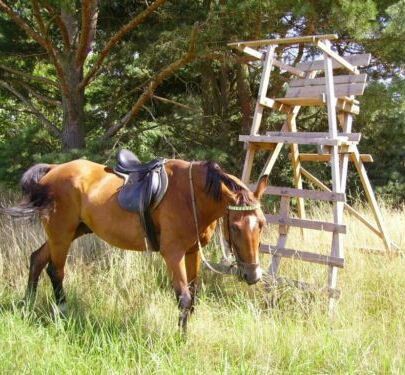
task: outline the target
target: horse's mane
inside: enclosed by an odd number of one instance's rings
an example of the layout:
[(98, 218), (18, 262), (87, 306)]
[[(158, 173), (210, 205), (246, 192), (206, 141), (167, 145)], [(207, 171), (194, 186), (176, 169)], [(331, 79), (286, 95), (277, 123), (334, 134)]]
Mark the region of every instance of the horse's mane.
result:
[(249, 190), (244, 186), (240, 184), (223, 171), (218, 164), (212, 161), (208, 161), (204, 163), (207, 170), (205, 185), (205, 192), (215, 200), (219, 202), (222, 198), (222, 192), (221, 185), (222, 183), (230, 190), (237, 195), (237, 204), (244, 205), (248, 205), (254, 203), (249, 196)]

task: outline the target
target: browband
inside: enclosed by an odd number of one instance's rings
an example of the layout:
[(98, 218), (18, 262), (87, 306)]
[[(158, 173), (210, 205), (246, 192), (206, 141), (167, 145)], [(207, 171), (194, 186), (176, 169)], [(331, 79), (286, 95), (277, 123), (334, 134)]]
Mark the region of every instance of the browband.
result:
[(261, 207), (260, 203), (258, 203), (254, 205), (234, 206), (233, 205), (226, 207), (229, 209), (227, 210), (238, 211), (248, 211), (255, 210)]

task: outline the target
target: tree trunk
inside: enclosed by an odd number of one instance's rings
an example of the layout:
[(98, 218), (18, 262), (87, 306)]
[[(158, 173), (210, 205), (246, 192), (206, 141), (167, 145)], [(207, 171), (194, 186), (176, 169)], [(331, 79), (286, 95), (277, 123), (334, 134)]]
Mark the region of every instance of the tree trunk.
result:
[(84, 97), (84, 89), (80, 86), (83, 76), (83, 66), (77, 67), (75, 63), (74, 53), (72, 53), (64, 59), (64, 64), (63, 64), (66, 82), (66, 92), (63, 92), (62, 96), (63, 114), (63, 122), (62, 139), (61, 139), (64, 151), (68, 151), (74, 149), (81, 149), (85, 148), (84, 115), (84, 106), (85, 102)]
[(248, 77), (249, 72), (247, 66), (244, 64), (236, 64), (237, 86), (237, 93), (239, 102), (241, 107), (242, 117), (242, 134), (249, 134), (250, 132), (253, 110), (252, 99), (252, 95), (249, 84)]

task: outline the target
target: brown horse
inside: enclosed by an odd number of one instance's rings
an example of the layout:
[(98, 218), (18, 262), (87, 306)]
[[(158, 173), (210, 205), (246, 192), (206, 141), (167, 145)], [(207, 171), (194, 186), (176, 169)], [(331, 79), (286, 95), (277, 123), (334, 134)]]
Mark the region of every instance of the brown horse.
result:
[[(262, 178), (253, 194), (238, 178), (225, 173), (213, 162), (189, 162), (181, 160), (168, 160), (165, 166), (169, 182), (167, 192), (152, 214), (152, 218), (160, 245), (160, 250), (169, 271), (180, 309), (179, 325), (185, 330), (188, 316), (192, 310), (198, 282), (200, 259), (195, 222), (193, 218), (193, 195), (200, 243), (204, 246), (212, 237), (217, 219), (224, 217), (224, 234), (234, 252), (241, 275), (248, 284), (256, 283), (261, 277), (258, 252), (260, 234), (265, 221), (259, 202), (267, 184), (267, 178)], [(53, 286), (56, 302), (62, 313), (66, 307), (66, 297), (63, 289), (64, 269), (70, 245), (74, 239), (88, 233), (94, 233), (111, 245), (124, 249), (147, 251), (147, 242), (137, 214), (125, 211), (117, 203), (117, 193), (123, 184), (123, 179), (105, 166), (84, 160), (77, 160), (59, 165), (37, 164), (26, 171), (21, 181), (24, 199), (20, 205), (2, 211), (16, 216), (29, 216), (39, 212), (48, 240), (31, 255), (28, 284), (26, 295), (28, 301), (34, 301), (39, 277), (45, 266)]]

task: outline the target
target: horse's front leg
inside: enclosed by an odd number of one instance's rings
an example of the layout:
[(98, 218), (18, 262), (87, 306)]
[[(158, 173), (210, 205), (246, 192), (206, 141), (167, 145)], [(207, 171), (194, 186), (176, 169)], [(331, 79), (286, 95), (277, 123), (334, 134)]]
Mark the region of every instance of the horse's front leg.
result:
[(190, 314), (194, 313), (194, 307), (196, 298), (199, 288), (199, 282), (200, 260), (200, 254), (197, 247), (189, 251), (185, 256), (186, 269), (188, 284), (191, 295), (191, 301)]
[(192, 306), (192, 297), (189, 289), (187, 280), (186, 263), (185, 259), (186, 257), (184, 252), (172, 251), (167, 251), (162, 254), (168, 268), (170, 275), (172, 279), (173, 288), (174, 288), (180, 311), (179, 323), (179, 327), (182, 329), (183, 333), (186, 333), (188, 316), (190, 315), (190, 311)]

